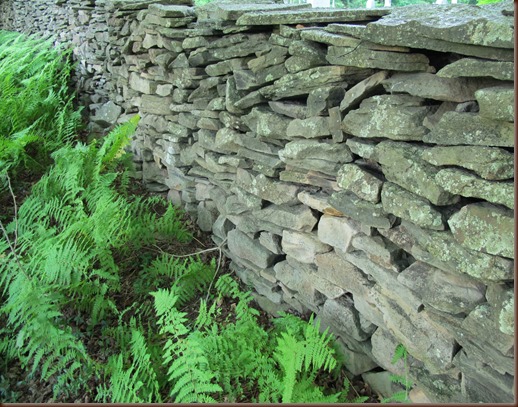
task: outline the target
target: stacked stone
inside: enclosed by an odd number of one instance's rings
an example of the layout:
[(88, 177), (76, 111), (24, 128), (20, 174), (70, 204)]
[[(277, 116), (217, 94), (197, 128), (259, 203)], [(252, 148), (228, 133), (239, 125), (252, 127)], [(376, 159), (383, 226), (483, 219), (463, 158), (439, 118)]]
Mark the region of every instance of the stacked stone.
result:
[(142, 1), (98, 1), (81, 28), (94, 56), (109, 86), (94, 89), (90, 103), (102, 103), (108, 95), (120, 121), (137, 111), (143, 119), (132, 145), (141, 174), (150, 189), (163, 192), (196, 216), (201, 229), (212, 232), (215, 243), (223, 245), (237, 275), (256, 288), (256, 300), (272, 313), (289, 308), (313, 313), (338, 336), (350, 373), (361, 376), (385, 397), (397, 389), (389, 380), (390, 373), (403, 373), (403, 362), (392, 366), (391, 357), (398, 342), (406, 345), (411, 379), (418, 384), (411, 397), (438, 402), (510, 402), (513, 398), (514, 361), (513, 144), (514, 133), (513, 50), (514, 43), (513, 6), (510, 1), (483, 7), (460, 5), (364, 10), (311, 9), (306, 5), (213, 3), (194, 9), (180, 0)]

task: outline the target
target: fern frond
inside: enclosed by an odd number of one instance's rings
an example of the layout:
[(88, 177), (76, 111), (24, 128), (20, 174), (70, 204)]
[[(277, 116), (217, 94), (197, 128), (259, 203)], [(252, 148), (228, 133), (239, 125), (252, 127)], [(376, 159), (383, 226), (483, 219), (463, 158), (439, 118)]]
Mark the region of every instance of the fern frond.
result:
[(408, 353), (406, 347), (402, 344), (398, 344), (395, 349), (394, 355), (393, 356), (391, 362), (393, 364), (397, 363), (399, 360), (406, 359), (408, 355)]

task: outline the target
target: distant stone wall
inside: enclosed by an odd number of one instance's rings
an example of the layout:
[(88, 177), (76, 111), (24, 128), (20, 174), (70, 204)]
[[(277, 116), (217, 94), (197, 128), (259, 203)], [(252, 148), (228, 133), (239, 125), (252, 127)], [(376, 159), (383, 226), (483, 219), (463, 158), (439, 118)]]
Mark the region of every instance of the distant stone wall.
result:
[(222, 244), (237, 276), (256, 287), (258, 304), (273, 313), (290, 308), (302, 312), (311, 311), (338, 336), (349, 370), (386, 396), (395, 390), (388, 378), (389, 372), (402, 373), (403, 363), (392, 365), (390, 359), (398, 342), (408, 348), (411, 379), (416, 383), (411, 399), (438, 402), (512, 402), (514, 397), (514, 177), (513, 4), (509, 1), (491, 6), (437, 5), (396, 9), (345, 10), (311, 9), (307, 5), (218, 3), (195, 9), (178, 0), (144, 1), (42, 1), (0, 0), (0, 24), (7, 29), (57, 34), (60, 41), (72, 40), (78, 64), (78, 86), (82, 103), (89, 109), (91, 130), (100, 133), (137, 112), (143, 117), (132, 147), (139, 173), (151, 190), (162, 192), (195, 216), (201, 229), (212, 232), (215, 244)]

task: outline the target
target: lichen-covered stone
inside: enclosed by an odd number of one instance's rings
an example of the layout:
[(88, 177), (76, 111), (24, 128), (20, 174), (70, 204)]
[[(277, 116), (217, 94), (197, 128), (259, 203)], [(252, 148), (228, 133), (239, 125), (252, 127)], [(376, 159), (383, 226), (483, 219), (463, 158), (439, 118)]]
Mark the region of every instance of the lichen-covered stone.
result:
[(478, 203), (466, 205), (449, 219), (448, 223), (456, 240), (464, 246), (470, 249), (510, 258), (514, 258), (514, 220), (513, 211), (497, 207), (488, 203)]
[(437, 124), (430, 133), (424, 135), (423, 141), (427, 143), (432, 143), (446, 145), (478, 145), (483, 146), (514, 147), (514, 125), (510, 123), (488, 119), (483, 117), (476, 113), (445, 112)]
[(374, 227), (384, 229), (390, 228), (396, 219), (391, 214), (387, 214), (383, 209), (381, 203), (375, 204), (361, 199), (351, 192), (346, 191), (334, 192), (330, 199), (330, 204), (337, 209), (342, 212), (347, 216), (352, 218), (362, 223), (362, 224)]
[(340, 104), (340, 110), (346, 113), (349, 111), (358, 107), (361, 101), (375, 94), (381, 86), (381, 84), (389, 75), (388, 71), (384, 70), (375, 73), (367, 78), (354, 85), (354, 86), (347, 90), (343, 99)]
[(337, 180), (337, 184), (342, 188), (350, 191), (360, 198), (373, 203), (378, 203), (380, 200), (380, 195), (383, 182), (379, 177), (354, 164), (344, 164), (338, 172)]
[(514, 62), (495, 61), (473, 58), (462, 58), (444, 67), (437, 72), (437, 76), (446, 78), (465, 77), (492, 77), (499, 80), (512, 81), (514, 78)]
[(303, 205), (285, 206), (287, 205), (271, 205), (259, 211), (254, 211), (254, 216), (261, 220), (273, 223), (283, 229), (290, 229), (303, 232), (308, 232), (312, 231), (318, 220), (317, 219), (309, 208)]
[(435, 231), (421, 228), (409, 222), (403, 220), (400, 226), (388, 230), (380, 230), (381, 234), (389, 239), (419, 260), (451, 273), (463, 273), (487, 283), (492, 282), (504, 282), (514, 279), (513, 261), (504, 258), (468, 249), (458, 243), (449, 231)]
[(286, 132), (287, 138), (292, 138), (301, 137), (309, 139), (312, 138), (326, 137), (330, 135), (329, 122), (328, 117), (313, 117), (305, 119), (295, 119), (291, 121), (287, 127)]
[(459, 197), (444, 187), (442, 183), (436, 180), (436, 174), (440, 171), (435, 167), (420, 158), (422, 151), (419, 147), (405, 143), (389, 141), (384, 141), (376, 146), (376, 154), (383, 170), (384, 175), (387, 179), (416, 194), (427, 199), (432, 203), (436, 205), (448, 205), (458, 202)]
[(490, 119), (501, 120), (510, 122), (514, 122), (514, 118), (515, 114), (514, 110), (515, 98), (513, 85), (509, 85), (505, 86), (497, 86), (478, 90), (475, 94), (475, 96), (480, 107), (480, 115)]
[(289, 24), (324, 22), (370, 21), (388, 13), (388, 10), (380, 9), (365, 9), (343, 10), (327, 9), (323, 8), (311, 9), (306, 10), (278, 11), (252, 12), (245, 14), (238, 19), (236, 25), (266, 25)]
[(339, 65), (350, 66), (362, 68), (369, 68), (386, 69), (402, 71), (426, 71), (430, 70), (429, 60), (424, 54), (394, 52), (375, 50), (360, 46), (356, 47), (329, 46), (326, 58), (330, 64)]
[(463, 102), (475, 99), (475, 92), (481, 88), (493, 85), (498, 81), (479, 78), (475, 79), (469, 78), (445, 78), (429, 73), (397, 73), (384, 81), (383, 85), (386, 91), (392, 93), (405, 93), (424, 98), (444, 101)]
[(288, 126), (291, 122), (291, 120), (283, 116), (277, 114), (264, 107), (257, 107), (252, 109), (251, 113), (243, 117), (244, 123), (257, 134), (257, 136), (269, 138), (280, 139), (285, 137)]
[(378, 161), (380, 157), (377, 157), (376, 150), (376, 146), (378, 142), (371, 140), (360, 138), (353, 137), (346, 140), (346, 144), (350, 149), (353, 153), (365, 159), (365, 160), (369, 160)]
[(390, 14), (375, 22), (368, 24), (363, 34), (362, 38), (383, 44), (390, 45), (406, 46), (421, 49), (430, 49), (443, 52), (453, 52), (465, 55), (477, 56), (488, 59), (513, 60), (512, 51), (514, 42), (513, 17), (503, 15), (499, 10), (488, 7), (480, 7), (464, 4), (457, 4), (437, 9), (435, 5), (429, 4), (422, 4), (414, 7), (392, 9)]
[(331, 215), (337, 217), (344, 216), (343, 213), (337, 210), (330, 205), (328, 201), (330, 196), (321, 192), (311, 193), (307, 191), (302, 191), (298, 193), (297, 197), (303, 204), (324, 214)]
[(437, 172), (435, 179), (438, 184), (442, 185), (443, 188), (451, 193), (467, 197), (472, 197), (484, 199), (490, 202), (504, 205), (511, 209), (514, 209), (514, 181), (502, 181), (498, 182), (485, 180), (468, 171), (460, 169), (448, 168)]
[(430, 204), (428, 200), (414, 194), (403, 188), (391, 182), (386, 182), (383, 186), (381, 194), (381, 198), (383, 209), (387, 212), (401, 218), (406, 219), (421, 227), (436, 230), (445, 230), (442, 214)]
[(485, 284), (464, 275), (448, 273), (420, 261), (414, 263), (399, 274), (397, 280), (410, 289), (421, 299), (427, 304), (440, 311), (453, 314), (466, 313), (472, 310), (476, 305), (485, 301)]
[(299, 202), (296, 196), (299, 191), (299, 187), (270, 179), (262, 174), (254, 175), (254, 174), (244, 169), (237, 169), (237, 173), (236, 184), (248, 192), (261, 198), (278, 205), (286, 204), (291, 205)]
[(482, 178), (490, 180), (504, 180), (513, 178), (514, 174), (514, 163), (513, 154), (503, 149), (494, 147), (472, 146), (466, 146), (433, 147), (423, 152), (422, 159), (436, 166), (460, 166), (475, 172)]
[(342, 123), (342, 128), (345, 132), (358, 137), (369, 138), (378, 138), (383, 137), (395, 140), (422, 140), (428, 129), (422, 125), (423, 119), (428, 115), (434, 112), (437, 107), (424, 105), (424, 99), (408, 95), (380, 95), (363, 100), (359, 109), (351, 111), (346, 115)]

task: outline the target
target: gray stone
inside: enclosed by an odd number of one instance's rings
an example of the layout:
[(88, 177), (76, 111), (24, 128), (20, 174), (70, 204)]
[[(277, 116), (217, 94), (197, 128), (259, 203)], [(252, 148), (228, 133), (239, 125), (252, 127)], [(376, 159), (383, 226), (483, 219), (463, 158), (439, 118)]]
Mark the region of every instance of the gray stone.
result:
[(357, 38), (347, 35), (341, 35), (325, 31), (327, 27), (323, 29), (315, 29), (305, 30), (301, 32), (301, 37), (306, 40), (318, 42), (330, 45), (349, 47), (355, 47), (359, 45), (361, 41)]
[(502, 256), (510, 258), (514, 258), (514, 220), (513, 211), (482, 202), (483, 203), (470, 204), (465, 206), (448, 220), (448, 223), (456, 240), (462, 245), (472, 250), (476, 250), (491, 254)]
[(301, 202), (307, 206), (324, 214), (333, 216), (338, 217), (344, 216), (344, 214), (331, 206), (328, 201), (329, 199), (329, 195), (321, 192), (311, 193), (307, 191), (303, 191), (298, 193), (297, 197), (299, 200)]
[(252, 107), (265, 103), (266, 99), (257, 90), (252, 92), (248, 93), (240, 99), (234, 102), (234, 107), (237, 109), (245, 110)]
[(241, 146), (241, 141), (239, 137), (241, 133), (232, 129), (225, 127), (217, 131), (214, 141), (215, 146), (219, 151), (230, 152), (237, 152)]
[(432, 203), (436, 205), (446, 205), (453, 204), (459, 201), (459, 196), (445, 187), (443, 183), (435, 178), (439, 171), (436, 167), (421, 159), (421, 149), (408, 143), (385, 141), (376, 146), (376, 152), (384, 174), (387, 179), (412, 192), (427, 199)]
[(278, 46), (272, 46), (270, 51), (255, 58), (249, 61), (247, 65), (250, 70), (255, 73), (259, 72), (264, 69), (272, 66), (284, 63), (287, 57), (288, 51), (286, 47)]
[(369, 385), (373, 392), (374, 392), (382, 399), (389, 398), (396, 393), (402, 391), (403, 387), (397, 383), (394, 383), (391, 378), (393, 374), (388, 371), (383, 371), (381, 372), (367, 372), (362, 374), (362, 380)]
[(277, 258), (275, 254), (266, 249), (255, 240), (250, 239), (247, 235), (237, 230), (233, 230), (228, 233), (228, 247), (233, 256), (238, 256), (260, 267), (265, 268), (272, 266), (275, 262)]
[(346, 253), (337, 250), (338, 255), (342, 257), (349, 262), (353, 264), (369, 276), (369, 279), (377, 283), (375, 287), (383, 297), (389, 298), (396, 302), (401, 309), (410, 312), (418, 312), (422, 307), (422, 300), (416, 296), (413, 292), (406, 287), (397, 280), (399, 273), (393, 267), (389, 269), (382, 266), (369, 259), (367, 255), (361, 251), (354, 251)]
[(515, 102), (514, 87), (513, 85), (509, 85), (505, 86), (497, 86), (478, 90), (475, 94), (478, 103), (480, 107), (480, 116), (485, 117), (490, 119), (501, 120), (510, 122), (514, 122), (514, 106)]
[(350, 245), (352, 238), (359, 233), (359, 226), (353, 221), (344, 217), (339, 217), (328, 215), (324, 215), (319, 219), (318, 230), (318, 237), (320, 241), (327, 244), (344, 251), (347, 251)]
[(237, 90), (236, 85), (235, 78), (231, 75), (227, 80), (226, 84), (225, 99), (225, 106), (227, 111), (231, 113), (239, 115), (243, 113), (243, 111), (235, 106), (235, 103), (239, 101), (244, 95), (244, 92)]
[(212, 226), (212, 233), (223, 241), (227, 236), (228, 232), (229, 232), (235, 228), (235, 225), (231, 222), (229, 221), (227, 217), (223, 215), (219, 215), (217, 219), (214, 222)]
[(359, 82), (349, 89), (347, 91), (343, 99), (340, 104), (340, 110), (346, 113), (353, 109), (356, 109), (359, 105), (361, 101), (373, 95), (379, 91), (381, 87), (381, 83), (388, 77), (388, 71), (384, 70), (385, 71), (380, 71)]
[(361, 199), (351, 192), (347, 191), (334, 192), (329, 201), (331, 205), (349, 217), (356, 220), (365, 225), (383, 229), (390, 228), (396, 219), (392, 215), (385, 213), (380, 203), (376, 204)]
[(435, 177), (436, 182), (444, 187), (444, 189), (453, 194), (457, 194), (466, 197), (472, 197), (484, 199), (490, 202), (504, 205), (511, 209), (514, 209), (514, 181), (490, 181), (480, 178), (468, 171), (460, 169), (448, 168), (438, 172)]
[(371, 370), (377, 367), (377, 365), (370, 356), (362, 352), (357, 352), (351, 349), (341, 340), (337, 339), (335, 343), (338, 345), (339, 353), (344, 359), (344, 364), (347, 370), (355, 376), (357, 376), (363, 373)]
[(139, 92), (147, 94), (152, 94), (156, 92), (157, 88), (157, 84), (154, 82), (147, 79), (143, 78), (133, 71), (130, 75), (129, 84), (131, 88)]
[(296, 204), (299, 202), (296, 196), (299, 191), (299, 187), (270, 179), (261, 174), (254, 176), (254, 174), (244, 169), (237, 169), (237, 173), (236, 184), (248, 192), (252, 194), (275, 204), (280, 205), (284, 204), (291, 205)]
[(318, 239), (316, 233), (302, 233), (284, 229), (282, 237), (282, 246), (283, 252), (303, 263), (314, 263), (316, 254), (324, 253), (332, 250), (331, 246), (323, 243)]
[(242, 15), (236, 22), (237, 25), (266, 25), (289, 24), (297, 24), (301, 22), (307, 23), (326, 22), (369, 21), (374, 20), (384, 15), (388, 14), (389, 10), (379, 9), (358, 9), (346, 10), (318, 8), (314, 9), (304, 10), (282, 11), (252, 12)]
[(463, 58), (443, 67), (437, 72), (437, 76), (446, 78), (465, 77), (492, 77), (496, 79), (510, 81), (514, 80), (514, 62), (494, 61), (472, 58)]
[(281, 237), (281, 236), (267, 232), (261, 232), (259, 238), (259, 242), (265, 247), (272, 252), (276, 254), (282, 254)]
[(116, 124), (118, 119), (122, 112), (122, 108), (111, 101), (109, 101), (102, 105), (96, 110), (96, 114), (92, 118), (92, 120), (101, 125), (106, 127), (111, 126)]
[(303, 232), (311, 232), (316, 224), (318, 219), (313, 214), (310, 209), (303, 205), (290, 206), (280, 205), (271, 205), (259, 211), (254, 211), (254, 215), (257, 219), (269, 222), (279, 226), (281, 228), (285, 228)]
[(263, 137), (277, 139), (281, 139), (286, 137), (286, 131), (291, 120), (285, 117), (272, 112), (267, 107), (255, 107), (249, 114), (243, 117), (243, 120), (246, 125), (260, 137)]
[(447, 273), (441, 270), (422, 262), (417, 261), (400, 273), (397, 278), (399, 282), (409, 288), (426, 304), (440, 311), (453, 314), (468, 313), (477, 305), (485, 301), (485, 285), (465, 275)]
[(197, 214), (198, 214), (197, 223), (201, 231), (208, 232), (212, 231), (212, 227), (214, 223), (218, 216), (218, 213), (214, 203), (211, 201), (206, 201), (198, 203)]
[(154, 4), (150, 4), (148, 8), (149, 12), (153, 14), (157, 15), (161, 17), (186, 17), (194, 15), (194, 9), (191, 7), (176, 5)]
[(275, 65), (255, 73), (250, 70), (235, 70), (234, 75), (236, 82), (236, 88), (239, 90), (250, 90), (257, 89), (278, 79), (285, 75), (288, 72), (284, 66), (285, 65)]
[(278, 156), (251, 150), (241, 147), (238, 151), (238, 156), (243, 157), (249, 160), (254, 163), (254, 166), (259, 165), (265, 166), (270, 169), (276, 169), (284, 167), (284, 163), (280, 160)]
[(324, 173), (316, 171), (298, 170), (291, 167), (287, 167), (287, 169), (281, 172), (280, 172), (279, 176), (282, 181), (297, 183), (319, 187), (324, 188), (327, 190), (331, 190), (338, 191), (339, 189), (335, 180), (337, 175), (328, 175)]
[(513, 178), (514, 174), (514, 163), (513, 154), (503, 149), (490, 147), (476, 146), (464, 146), (433, 147), (423, 152), (422, 159), (436, 166), (450, 166), (454, 165), (466, 168), (476, 173), (481, 177), (488, 180), (504, 180)]
[(347, 296), (343, 296), (336, 299), (329, 299), (325, 302), (320, 315), (319, 316), (327, 325), (332, 327), (332, 331), (342, 336), (349, 336), (358, 341), (363, 341), (369, 338), (375, 330), (376, 326), (372, 324), (364, 325), (360, 324), (360, 316), (358, 312), (354, 307), (353, 300)]
[(271, 109), (276, 113), (297, 119), (302, 119), (306, 118), (307, 107), (305, 104), (285, 102), (273, 101), (269, 101), (268, 103)]
[(455, 364), (460, 367), (463, 373), (462, 378), (462, 388), (463, 396), (472, 403), (513, 403), (514, 399), (513, 392), (514, 381), (512, 376), (508, 374), (503, 375), (492, 369), (482, 362), (472, 356), (467, 354), (464, 350), (461, 350), (454, 359)]
[(396, 140), (422, 140), (424, 135), (429, 131), (422, 124), (424, 118), (435, 111), (437, 107), (424, 105), (424, 99), (408, 95), (380, 95), (363, 100), (359, 109), (351, 111), (345, 116), (342, 125), (344, 131), (355, 136), (367, 138), (380, 137), (384, 137)]
[(349, 24), (344, 24), (336, 23), (328, 24), (324, 29), (329, 32), (333, 33), (344, 34), (357, 38), (361, 38), (362, 37), (366, 27), (366, 25), (360, 24), (356, 24), (353, 22)]
[(329, 122), (327, 117), (313, 117), (305, 119), (295, 119), (290, 122), (287, 128), (286, 132), (286, 136), (289, 138), (303, 137), (308, 139), (313, 138), (325, 137), (330, 136)]
[(353, 237), (351, 244), (352, 248), (363, 251), (371, 261), (386, 269), (398, 272), (404, 267), (400, 265), (403, 255), (403, 250), (387, 239), (382, 236), (377, 235), (375, 236), (370, 236), (360, 233)]
[(343, 144), (338, 145), (314, 140), (294, 140), (286, 144), (284, 148), (278, 152), (278, 157), (288, 165), (297, 167), (308, 170), (320, 171), (332, 175), (336, 174), (339, 168), (340, 163), (352, 161), (352, 156), (347, 146)]
[(406, 221), (402, 221), (401, 225), (387, 231), (380, 230), (381, 234), (388, 238), (418, 260), (425, 262), (450, 273), (463, 273), (487, 283), (513, 280), (513, 264), (511, 260), (468, 249), (459, 244), (449, 231), (440, 231), (426, 230)]
[(476, 113), (468, 113), (446, 112), (430, 133), (426, 134), (423, 138), (423, 142), (447, 145), (472, 145), (510, 147), (514, 147), (514, 125), (510, 123), (493, 120), (485, 118)]
[(346, 144), (354, 154), (358, 155), (363, 158), (367, 160), (378, 161), (379, 158), (376, 153), (376, 146), (378, 142), (366, 139), (358, 138), (349, 138), (346, 140)]
[(311, 305), (316, 305), (323, 301), (318, 299), (313, 284), (315, 277), (315, 273), (313, 268), (306, 264), (296, 262), (292, 260), (291, 262), (287, 261), (283, 261), (276, 264), (274, 267), (276, 278), (284, 285), (291, 290), (299, 293), (301, 298), (302, 298)]
[(344, 164), (338, 172), (337, 183), (341, 188), (352, 192), (361, 199), (374, 203), (380, 202), (380, 195), (383, 181), (381, 181), (379, 176), (372, 174), (356, 164)]
[(222, 76), (232, 72), (239, 69), (247, 69), (247, 64), (248, 58), (233, 58), (235, 59), (230, 59), (223, 61), (215, 63), (216, 64), (208, 65), (205, 69), (207, 74), (211, 76)]
[(333, 46), (329, 46), (326, 58), (329, 63), (335, 65), (354, 66), (352, 67), (366, 68), (387, 69), (401, 71), (430, 71), (429, 59), (423, 54), (373, 50), (361, 45), (355, 47)]
[(306, 95), (312, 90), (325, 86), (332, 86), (334, 85), (346, 87), (349, 80), (363, 79), (363, 76), (368, 76), (371, 71), (357, 68), (340, 66), (322, 66), (295, 73), (287, 74), (273, 83), (275, 84), (264, 87), (260, 90), (261, 94), (270, 100), (277, 100), (288, 97)]
[(196, 8), (197, 15), (200, 21), (211, 20), (236, 21), (241, 16), (246, 13), (257, 11), (271, 12), (277, 10), (295, 10), (308, 8), (309, 4), (278, 4), (268, 1), (257, 1), (253, 3), (246, 2), (244, 3), (228, 2), (213, 2), (205, 4)]
[(419, 226), (424, 228), (436, 230), (445, 230), (442, 214), (430, 204), (428, 200), (414, 194), (403, 188), (391, 182), (386, 182), (381, 193), (381, 199), (383, 208), (387, 213), (391, 213), (396, 216), (410, 221)]
[(313, 116), (317, 116), (323, 113), (327, 112), (327, 110), (333, 107), (339, 106), (340, 103), (344, 96), (345, 92), (343, 88), (335, 86), (336, 87), (324, 87), (317, 89), (312, 90), (308, 95), (307, 104), (307, 110), (306, 117), (309, 118)]
[(429, 73), (397, 73), (382, 83), (386, 91), (392, 93), (405, 93), (424, 98), (444, 101), (463, 102), (475, 99), (475, 92), (482, 88), (494, 85), (498, 81), (479, 78), (475, 79), (467, 78), (445, 78)]
[(339, 107), (335, 106), (328, 109), (329, 121), (329, 127), (333, 142), (336, 143), (342, 143), (344, 140), (344, 136), (341, 125), (343, 118)]
[(368, 25), (363, 34), (362, 38), (385, 45), (405, 46), (420, 49), (428, 49), (444, 52), (453, 52), (463, 55), (478, 56), (484, 58), (510, 61), (513, 57), (512, 52), (514, 42), (513, 17), (504, 16), (499, 10), (492, 10), (487, 7), (480, 7), (464, 4), (444, 6), (439, 9), (432, 4), (421, 4), (415, 7), (411, 7), (392, 9), (390, 14), (379, 20)]

